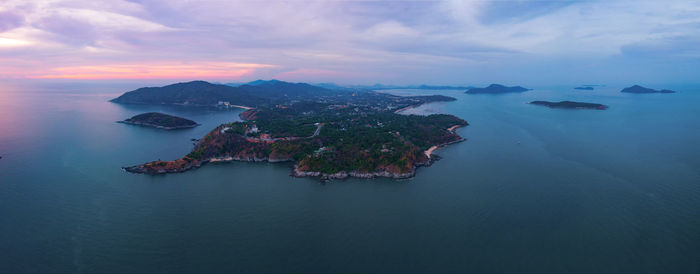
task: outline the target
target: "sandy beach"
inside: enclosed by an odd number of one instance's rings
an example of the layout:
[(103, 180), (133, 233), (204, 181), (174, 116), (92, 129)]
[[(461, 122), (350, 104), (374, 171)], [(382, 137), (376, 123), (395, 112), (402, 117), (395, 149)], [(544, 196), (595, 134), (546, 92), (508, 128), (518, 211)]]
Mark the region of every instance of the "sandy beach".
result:
[[(429, 158), (431, 158), (432, 153), (438, 148), (443, 145), (446, 145), (444, 144), (440, 145), (436, 145), (431, 147), (427, 150), (424, 151), (425, 155)], [(454, 133), (454, 131), (456, 128), (463, 127), (460, 125), (455, 125), (453, 126), (452, 126), (447, 129), (450, 133)]]
[(438, 146), (433, 146), (429, 148), (429, 149), (424, 152), (427, 157), (430, 158), (431, 158), (431, 156), (432, 152), (438, 148)]

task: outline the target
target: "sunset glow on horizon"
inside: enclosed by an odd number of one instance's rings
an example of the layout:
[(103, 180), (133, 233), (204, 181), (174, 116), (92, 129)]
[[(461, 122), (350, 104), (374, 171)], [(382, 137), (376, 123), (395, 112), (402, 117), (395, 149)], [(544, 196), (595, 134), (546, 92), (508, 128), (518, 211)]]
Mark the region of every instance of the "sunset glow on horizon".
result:
[(86, 66), (64, 67), (54, 68), (50, 72), (26, 76), (27, 78), (40, 79), (197, 79), (201, 78), (208, 79), (239, 79), (244, 76), (251, 75), (256, 69), (269, 68), (273, 68), (276, 66), (261, 64), (229, 63), (205, 62), (207, 63), (183, 64), (124, 64), (93, 66)]

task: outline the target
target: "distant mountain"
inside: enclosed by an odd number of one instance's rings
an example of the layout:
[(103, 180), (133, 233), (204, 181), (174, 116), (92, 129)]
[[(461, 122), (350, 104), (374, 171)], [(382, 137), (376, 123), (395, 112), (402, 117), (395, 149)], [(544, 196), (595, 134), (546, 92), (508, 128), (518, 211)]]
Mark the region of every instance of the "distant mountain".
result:
[(256, 81), (255, 85), (246, 84), (237, 88), (254, 96), (270, 99), (282, 99), (279, 97), (284, 97), (288, 99), (296, 99), (301, 100), (313, 96), (328, 96), (339, 92), (338, 91), (320, 87), (304, 83), (292, 83), (275, 80), (269, 81)]
[(259, 80), (252, 81), (247, 83), (247, 85), (256, 86), (268, 85), (272, 85), (280, 83), (287, 83), (282, 81), (274, 79), (270, 80), (263, 80), (259, 79)]
[(162, 87), (147, 87), (127, 92), (111, 101), (116, 103), (131, 104), (153, 104), (176, 105), (207, 106), (213, 106), (223, 102), (228, 102), (233, 105), (254, 106), (284, 102), (291, 100), (301, 100), (313, 96), (330, 96), (339, 92), (303, 83), (290, 83), (276, 80), (266, 81), (255, 81), (254, 85), (247, 84), (236, 87), (218, 84), (214, 84), (203, 81), (194, 81), (174, 84)]
[(237, 87), (245, 85), (257, 86), (264, 85), (275, 84), (273, 83), (284, 82), (276, 79), (266, 80), (259, 79), (250, 82), (240, 83), (224, 83), (224, 85), (225, 85), (233, 87)]
[(580, 90), (594, 90), (594, 87), (590, 86), (579, 86), (581, 87), (576, 87), (573, 89)]
[[(387, 85), (383, 84), (365, 85), (343, 85), (327, 82), (325, 83), (314, 83), (309, 85), (311, 85), (332, 90), (355, 91), (360, 90), (375, 90), (398, 89), (414, 89), (437, 90), (464, 90), (472, 87), (467, 86), (457, 86), (439, 85), (435, 86), (431, 85), (407, 85), (403, 86), (399, 85)], [(273, 80), (257, 80), (245, 83), (226, 83), (225, 85), (236, 87), (247, 85), (257, 86), (264, 85), (268, 85), (284, 81), (272, 79)]]
[(354, 86), (344, 86), (338, 85), (334, 83), (314, 83), (316, 84), (311, 84), (315, 86), (333, 90), (354, 90), (361, 89)]
[(454, 89), (459, 90), (470, 89), (474, 87), (455, 86), (442, 86), (444, 85), (437, 86), (425, 85), (421, 85), (416, 88), (418, 89), (437, 90), (454, 90)]
[(492, 84), (487, 87), (483, 88), (471, 88), (464, 93), (471, 94), (499, 94), (506, 93), (525, 92), (531, 89), (524, 88), (520, 86), (514, 86), (510, 87), (498, 84)]
[(675, 91), (663, 89), (664, 90), (656, 90), (648, 88), (643, 87), (638, 85), (637, 85), (632, 86), (627, 88), (625, 88), (620, 92), (631, 93), (674, 93)]
[(193, 105), (204, 106), (215, 105), (220, 101), (233, 101), (250, 104), (252, 99), (247, 97), (251, 95), (238, 92), (237, 88), (224, 85), (213, 84), (203, 81), (190, 81), (192, 82), (178, 83), (161, 87), (146, 87), (127, 92), (111, 101), (116, 103), (131, 104), (154, 104), (177, 105)]
[(241, 86), (247, 84), (247, 83), (240, 82), (236, 82), (222, 83), (215, 82), (214, 84), (222, 84), (227, 86), (236, 87)]
[(370, 85), (340, 85), (333, 83), (317, 83), (312, 85), (316, 86), (330, 89), (343, 90), (375, 90), (398, 89), (413, 89), (436, 90), (464, 90), (472, 87), (466, 86), (433, 85), (393, 85), (378, 84)]

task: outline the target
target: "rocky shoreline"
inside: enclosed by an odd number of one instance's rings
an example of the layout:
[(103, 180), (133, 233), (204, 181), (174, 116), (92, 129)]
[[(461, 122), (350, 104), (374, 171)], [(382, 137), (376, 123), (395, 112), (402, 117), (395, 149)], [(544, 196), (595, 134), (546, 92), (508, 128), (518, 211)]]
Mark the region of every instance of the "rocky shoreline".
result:
[(235, 156), (237, 157), (217, 157), (204, 160), (200, 161), (194, 161), (187, 165), (181, 168), (171, 169), (157, 169), (156, 171), (152, 171), (149, 169), (143, 168), (143, 165), (140, 165), (128, 167), (122, 167), (122, 170), (132, 173), (147, 174), (155, 175), (159, 174), (176, 173), (181, 173), (190, 170), (198, 168), (208, 163), (215, 163), (220, 162), (220, 163), (237, 161), (242, 162), (264, 162), (275, 163), (288, 162), (293, 160), (290, 158), (280, 158), (258, 157), (254, 156), (244, 157)]
[[(409, 172), (401, 173), (386, 171), (367, 172), (353, 171), (342, 171), (330, 174), (317, 171), (302, 171), (298, 169), (298, 166), (295, 162), (290, 176), (299, 178), (304, 177), (317, 177), (322, 180), (338, 179), (342, 180), (350, 178), (360, 178), (367, 179), (385, 177), (383, 178), (402, 179), (407, 179), (415, 176), (417, 167), (428, 166), (441, 158), (437, 155), (433, 154), (427, 162), (416, 163)], [(293, 162), (292, 158), (276, 158), (249, 156), (250, 157), (240, 157), (218, 157), (200, 161), (194, 161), (184, 167), (175, 169), (158, 169), (154, 171), (149, 169), (145, 169), (142, 165), (127, 167), (122, 167), (122, 170), (132, 173), (155, 175), (173, 173), (181, 173), (198, 168), (208, 163), (221, 163), (238, 161), (239, 162), (263, 162), (274, 163)], [(438, 148), (466, 140), (462, 139), (438, 145)]]
[[(432, 153), (428, 156), (426, 161), (414, 163), (410, 171), (401, 173), (384, 170), (371, 172), (351, 171), (340, 171), (336, 173), (325, 173), (318, 171), (306, 171), (300, 170), (298, 165), (291, 156), (285, 155), (275, 155), (275, 157), (251, 154), (238, 154), (234, 156), (216, 157), (200, 160), (186, 160), (180, 159), (172, 161), (156, 161), (141, 165), (126, 167), (122, 167), (122, 170), (132, 173), (156, 175), (171, 173), (180, 173), (198, 168), (208, 163), (218, 163), (238, 161), (239, 162), (266, 162), (271, 163), (294, 162), (294, 165), (290, 176), (295, 177), (317, 177), (322, 180), (340, 179), (342, 180), (352, 177), (365, 179), (382, 177), (396, 179), (407, 179), (415, 176), (417, 167), (428, 166), (441, 158), (437, 155)], [(460, 135), (456, 140), (435, 145), (431, 147), (432, 150), (460, 142), (465, 141)], [(456, 125), (448, 129), (449, 132), (456, 135), (455, 129), (462, 126)], [(177, 163), (181, 163), (175, 167), (169, 167), (169, 163)]]
[[(161, 174), (176, 173), (180, 173), (198, 168), (208, 163), (221, 163), (238, 161), (239, 162), (257, 162), (280, 163), (294, 161), (290, 158), (274, 158), (264, 157), (260, 158), (252, 156), (250, 157), (218, 157), (192, 163), (182, 168), (172, 169), (158, 169), (154, 171), (142, 167), (142, 165), (127, 167), (122, 167), (123, 170), (132, 173), (156, 175)], [(413, 168), (410, 172), (404, 173), (393, 173), (388, 171), (374, 172), (366, 173), (368, 172), (351, 171), (349, 172), (343, 171), (331, 174), (323, 173), (316, 171), (301, 171), (295, 163), (294, 167), (290, 176), (295, 177), (318, 177), (323, 180), (334, 179), (346, 179), (350, 177), (361, 178), (369, 178), (384, 177), (398, 179), (405, 179), (415, 176), (415, 171), (416, 167), (429, 165), (439, 158), (431, 159), (429, 162), (421, 163)]]
[(375, 172), (363, 172), (353, 171), (349, 172), (343, 171), (331, 174), (318, 172), (319, 171), (300, 171), (296, 164), (291, 174), (292, 177), (318, 177), (322, 180), (339, 179), (343, 180), (351, 177), (368, 179), (372, 178), (383, 177), (397, 179), (405, 179), (410, 178), (415, 176), (416, 167), (414, 166), (410, 172), (404, 173), (395, 173), (387, 171)]
[[(330, 174), (317, 171), (300, 171), (295, 163), (291, 176), (294, 177), (318, 177), (322, 180), (339, 179), (343, 180), (351, 177), (367, 179), (385, 177), (383, 178), (402, 179), (406, 179), (414, 177), (418, 167), (429, 166), (441, 159), (439, 155), (431, 154), (427, 162), (416, 163), (410, 171), (405, 173), (399, 173), (387, 171), (366, 172), (352, 171), (348, 172), (346, 171), (342, 171)], [(442, 144), (434, 145), (438, 148), (465, 141), (467, 139), (459, 137), (460, 139)]]

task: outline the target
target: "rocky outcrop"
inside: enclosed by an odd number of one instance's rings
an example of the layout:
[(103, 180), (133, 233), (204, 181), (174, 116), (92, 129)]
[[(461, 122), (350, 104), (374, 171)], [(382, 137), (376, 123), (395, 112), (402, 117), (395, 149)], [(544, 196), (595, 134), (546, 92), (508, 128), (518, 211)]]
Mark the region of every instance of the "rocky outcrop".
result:
[(128, 167), (121, 168), (127, 172), (145, 174), (155, 174), (178, 173), (184, 172), (193, 169), (198, 168), (207, 163), (228, 162), (236, 161), (245, 162), (265, 162), (276, 163), (292, 161), (292, 158), (288, 156), (264, 157), (260, 157), (253, 155), (245, 155), (242, 157), (239, 155), (235, 156), (215, 157), (200, 161), (196, 161), (196, 160), (188, 162), (184, 160), (186, 163), (182, 164), (178, 164), (178, 162), (183, 161), (184, 158), (173, 161), (156, 161), (140, 165)]
[(293, 170), (291, 176), (296, 177), (318, 177), (322, 180), (337, 179), (346, 179), (350, 177), (368, 179), (381, 177), (397, 179), (403, 179), (410, 178), (415, 176), (415, 167), (409, 172), (401, 173), (386, 171), (368, 172), (352, 171), (348, 172), (346, 171), (342, 171), (335, 173), (330, 174), (317, 171), (304, 171), (300, 170), (296, 164)]

